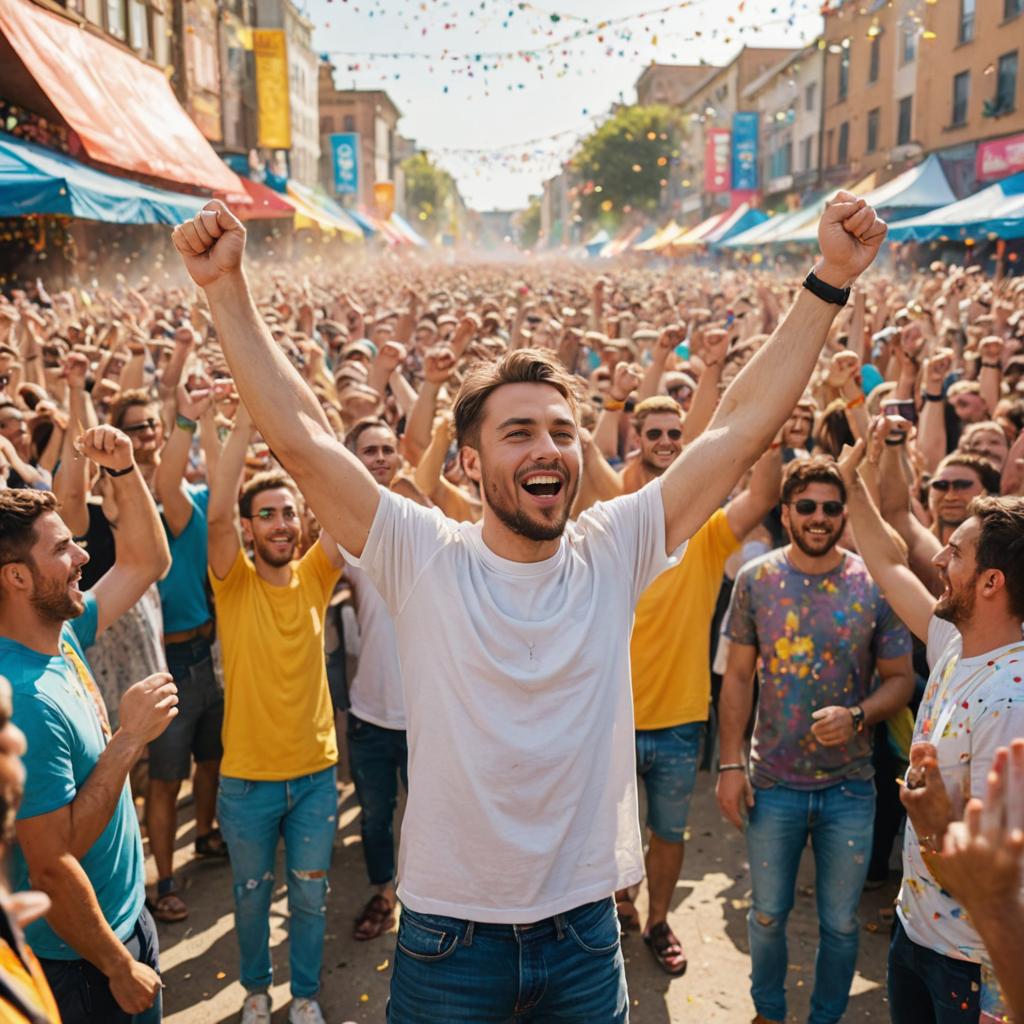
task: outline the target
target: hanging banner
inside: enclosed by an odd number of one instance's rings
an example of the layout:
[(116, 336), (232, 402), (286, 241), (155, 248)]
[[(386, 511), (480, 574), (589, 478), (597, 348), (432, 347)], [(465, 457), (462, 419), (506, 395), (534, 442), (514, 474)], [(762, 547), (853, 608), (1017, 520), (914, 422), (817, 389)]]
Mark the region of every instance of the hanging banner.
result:
[(732, 190), (756, 190), (759, 184), (758, 177), (758, 148), (759, 116), (758, 112), (738, 112), (733, 114), (732, 145)]
[(1024, 169), (1024, 133), (980, 144), (977, 151), (976, 162), (976, 175), (979, 181), (987, 181), (1000, 178)]
[(705, 167), (705, 191), (711, 193), (721, 193), (729, 191), (731, 186), (730, 149), (730, 133), (728, 129), (713, 128), (706, 130)]
[(334, 177), (334, 191), (336, 195), (357, 194), (359, 190), (359, 158), (360, 138), (358, 133), (337, 133), (329, 137)]
[(374, 183), (373, 190), (375, 204), (378, 216), (385, 221), (389, 220), (394, 211), (395, 201), (395, 187), (392, 181), (379, 181)]
[(255, 62), (258, 108), (258, 146), (269, 149), (291, 149), (289, 95), (289, 77), (285, 34), (283, 30), (273, 29), (254, 29), (252, 33)]

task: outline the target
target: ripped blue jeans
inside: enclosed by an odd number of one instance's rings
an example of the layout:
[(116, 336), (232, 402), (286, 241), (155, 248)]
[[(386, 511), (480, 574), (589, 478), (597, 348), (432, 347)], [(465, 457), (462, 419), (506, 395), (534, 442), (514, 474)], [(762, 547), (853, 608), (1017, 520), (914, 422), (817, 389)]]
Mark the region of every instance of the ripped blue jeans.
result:
[(332, 767), (315, 774), (284, 781), (255, 781), (221, 777), (217, 808), (219, 822), (229, 853), (233, 878), (236, 930), (240, 949), (242, 986), (249, 992), (267, 991), (272, 983), (269, 912), (275, 884), (275, 857), (279, 838), (284, 838), (290, 922), (289, 933), (289, 955), (292, 997), (315, 998), (320, 988), (320, 973), (325, 931), (325, 916), (329, 869), (337, 820), (336, 770)]
[(815, 862), (815, 890), (819, 927), (819, 938), (809, 1024), (836, 1024), (845, 1013), (857, 960), (859, 929), (857, 910), (868, 869), (872, 847), (875, 800), (874, 780), (849, 779), (821, 789), (805, 791), (779, 785), (755, 789), (755, 804), (750, 810), (746, 835), (752, 883), (752, 906), (747, 918), (752, 965), (751, 992), (757, 1013), (774, 1022), (787, 1020), (785, 987), (788, 964), (786, 923), (794, 902), (798, 868), (809, 838)]

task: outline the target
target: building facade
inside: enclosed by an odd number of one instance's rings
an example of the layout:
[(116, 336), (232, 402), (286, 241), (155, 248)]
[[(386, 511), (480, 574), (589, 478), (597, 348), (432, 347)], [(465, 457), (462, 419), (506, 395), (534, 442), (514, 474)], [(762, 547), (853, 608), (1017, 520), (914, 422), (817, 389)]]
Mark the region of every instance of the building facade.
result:
[(652, 63), (643, 72), (635, 83), (638, 106), (663, 105), (678, 106), (690, 92), (709, 76), (716, 68), (707, 64), (691, 65), (668, 65)]

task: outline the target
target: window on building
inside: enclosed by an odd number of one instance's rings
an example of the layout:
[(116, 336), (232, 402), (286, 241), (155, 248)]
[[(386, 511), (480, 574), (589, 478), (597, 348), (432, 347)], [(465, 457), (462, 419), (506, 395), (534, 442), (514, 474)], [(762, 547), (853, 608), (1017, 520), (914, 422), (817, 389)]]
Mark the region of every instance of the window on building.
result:
[(963, 126), (967, 121), (970, 85), (970, 71), (964, 71), (954, 76), (953, 83), (953, 93), (952, 126)]
[(343, 130), (346, 132), (355, 132), (355, 116), (350, 114), (343, 117)]
[(1010, 20), (1020, 15), (1024, 9), (1024, 0), (1004, 0), (1004, 9), (1003, 14), (1004, 20)]
[(810, 113), (815, 109), (817, 84), (816, 82), (810, 82), (805, 89), (805, 110)]
[(151, 31), (153, 59), (158, 66), (165, 67), (170, 63), (170, 42), (167, 32), (167, 23), (166, 16), (163, 12), (152, 9)]
[(141, 56), (148, 57), (150, 53), (148, 14), (146, 6), (141, 0), (128, 0), (129, 45)]
[(839, 126), (838, 143), (837, 163), (843, 165), (848, 162), (849, 136), (849, 122), (844, 122)]
[(975, 6), (976, 0), (960, 0), (960, 12), (958, 36), (959, 43), (966, 43), (974, 39), (975, 19)]
[(814, 136), (812, 135), (803, 139), (801, 145), (801, 170), (806, 171), (812, 170)]
[(838, 77), (838, 86), (837, 95), (839, 101), (844, 101), (848, 98), (849, 84), (850, 54), (849, 48), (844, 48), (840, 56)]
[(897, 145), (906, 145), (911, 141), (912, 127), (912, 112), (913, 96), (911, 95), (899, 100), (898, 117)]
[(908, 20), (903, 23), (901, 27), (901, 44), (900, 48), (901, 56), (900, 62), (902, 66), (912, 62), (916, 59), (916, 47), (918, 30), (917, 25), (913, 22)]
[(772, 153), (770, 164), (770, 177), (777, 178), (792, 174), (792, 140), (788, 140)]
[(124, 0), (106, 0), (105, 11), (106, 30), (110, 34), (122, 40), (126, 38), (126, 18)]
[(1018, 52), (1004, 54), (999, 58), (998, 65), (995, 104), (996, 111), (1001, 114), (1015, 110), (1016, 102), (1018, 67)]
[(875, 108), (868, 113), (867, 120), (867, 143), (866, 152), (871, 153), (876, 152), (878, 148), (880, 117), (880, 108)]
[(879, 76), (880, 58), (880, 44), (881, 38), (879, 34), (871, 38), (870, 48), (869, 71), (868, 79), (869, 85), (877, 82)]
[(833, 155), (834, 129), (828, 129), (826, 133), (826, 156), (828, 165), (833, 165)]

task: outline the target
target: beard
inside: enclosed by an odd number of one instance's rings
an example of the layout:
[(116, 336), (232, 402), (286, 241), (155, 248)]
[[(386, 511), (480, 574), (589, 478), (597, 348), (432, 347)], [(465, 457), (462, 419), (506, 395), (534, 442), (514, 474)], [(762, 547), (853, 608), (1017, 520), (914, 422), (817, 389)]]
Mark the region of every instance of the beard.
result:
[(835, 530), (829, 536), (815, 535), (815, 541), (810, 541), (804, 529), (791, 530), (791, 539), (801, 552), (810, 557), (821, 557), (832, 551), (838, 544), (845, 528), (845, 516)]
[(935, 616), (951, 623), (959, 628), (971, 620), (974, 612), (976, 600), (976, 595), (974, 587), (976, 577), (966, 585), (956, 590), (946, 579), (950, 592), (939, 599), (934, 608), (933, 612)]
[(275, 550), (270, 540), (265, 541), (254, 536), (253, 541), (254, 551), (262, 561), (275, 568), (279, 568), (289, 564), (293, 561), (295, 552), (298, 542), (298, 536), (293, 537), (286, 553), (281, 553)]
[[(563, 477), (563, 493), (566, 499), (560, 509), (551, 509), (556, 518), (548, 520), (539, 520), (532, 517), (521, 507), (505, 501), (496, 482), (487, 480), (485, 468), (482, 463), (481, 468), (487, 502), (498, 518), (507, 528), (531, 541), (542, 542), (557, 540), (563, 533), (580, 487), (579, 477), (573, 485), (564, 470), (552, 469), (548, 472)], [(538, 467), (532, 466), (515, 475), (515, 486), (518, 487), (518, 480), (527, 473), (536, 471)]]
[(33, 580), (33, 593), (29, 601), (41, 618), (60, 623), (79, 617), (84, 611), (84, 601), (71, 595), (68, 588), (69, 580), (60, 581), (52, 579), (45, 579), (32, 564), (28, 563)]

